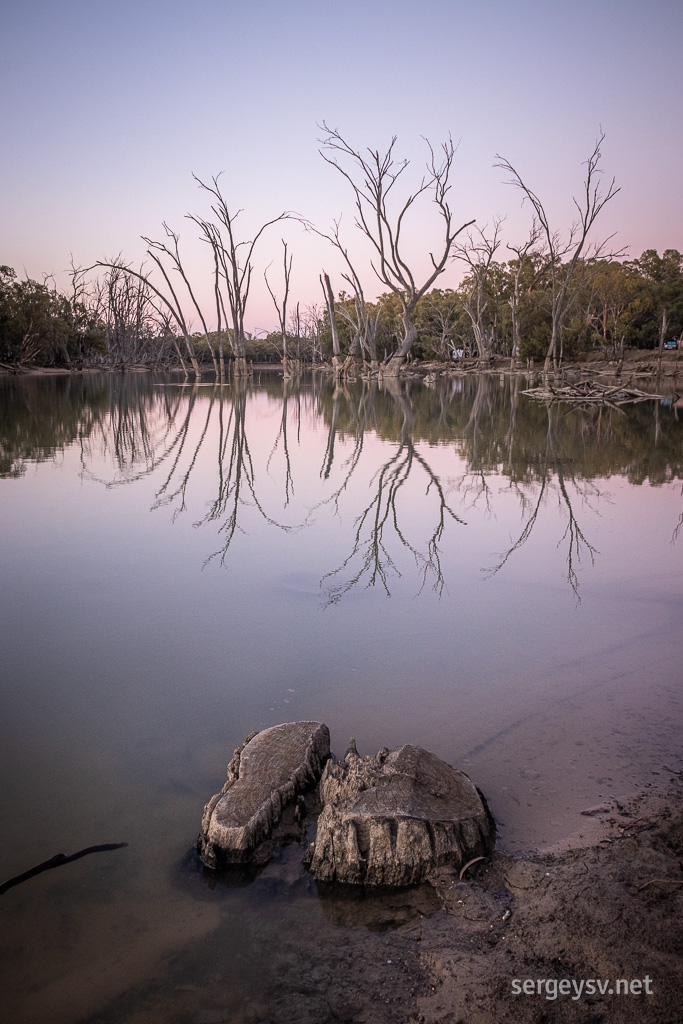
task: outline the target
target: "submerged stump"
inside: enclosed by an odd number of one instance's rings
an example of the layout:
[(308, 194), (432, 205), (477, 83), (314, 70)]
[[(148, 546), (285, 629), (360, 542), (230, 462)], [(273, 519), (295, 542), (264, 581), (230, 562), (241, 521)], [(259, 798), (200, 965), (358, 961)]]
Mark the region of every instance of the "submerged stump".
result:
[(315, 843), (310, 846), (306, 858), (309, 869), (319, 881), (391, 886), (402, 886), (422, 881), (434, 870), (449, 865), (458, 869), (474, 858), (487, 855), (492, 851), (495, 838), (495, 825), (483, 798), (469, 777), (418, 746), (405, 745), (391, 751), (383, 750), (374, 757), (359, 757), (353, 740), (344, 760), (336, 763), (328, 761), (320, 783), (320, 794), (323, 805)]
[(202, 861), (210, 868), (247, 864), (253, 858), (259, 846), (269, 838), (287, 806), (293, 804), (301, 794), (317, 784), (330, 753), (329, 731), (326, 725), (316, 722), (297, 722), (278, 725), (253, 734), (236, 750), (228, 767), (227, 780), (222, 790), (211, 799), (204, 809), (201, 831), (197, 844)]

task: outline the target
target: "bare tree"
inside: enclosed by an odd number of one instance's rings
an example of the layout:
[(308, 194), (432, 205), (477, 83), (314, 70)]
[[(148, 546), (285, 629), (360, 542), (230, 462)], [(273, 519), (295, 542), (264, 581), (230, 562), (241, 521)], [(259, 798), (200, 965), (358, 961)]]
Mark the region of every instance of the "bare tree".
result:
[(322, 354), (320, 334), (323, 321), (323, 314), (321, 308), (314, 303), (305, 308), (303, 315), (298, 322), (302, 337), (305, 343), (304, 354), (307, 346), (310, 352), (310, 361), (313, 366), (322, 361)]
[(526, 201), (530, 202), (538, 222), (545, 246), (547, 271), (551, 289), (552, 332), (545, 362), (545, 372), (549, 370), (552, 361), (554, 372), (558, 371), (562, 358), (562, 328), (574, 297), (570, 287), (579, 270), (601, 258), (618, 254), (605, 252), (612, 235), (600, 242), (588, 243), (588, 237), (596, 219), (603, 208), (619, 191), (613, 178), (606, 192), (602, 191), (599, 180), (601, 149), (605, 136), (602, 131), (586, 164), (587, 168), (581, 200), (573, 199), (578, 218), (572, 223), (567, 236), (551, 228), (544, 205), (539, 197), (524, 181), (516, 169), (504, 158), (497, 156), (497, 165), (511, 175), (508, 182), (521, 190)]
[[(396, 211), (390, 210), (389, 205), (395, 184), (410, 163), (406, 160), (397, 163), (393, 155), (396, 135), (383, 155), (377, 150), (368, 150), (366, 156), (351, 147), (337, 130), (331, 130), (324, 121), (321, 127), (327, 134), (322, 143), (321, 155), (326, 162), (337, 169), (350, 184), (355, 197), (356, 224), (372, 245), (376, 255), (371, 264), (380, 282), (397, 296), (401, 305), (402, 333), (398, 350), (390, 359), (385, 370), (386, 375), (396, 375), (417, 338), (417, 329), (413, 318), (417, 303), (445, 269), (455, 239), (473, 220), (454, 230), (452, 213), (448, 201), (449, 177), (454, 155), (454, 148), (451, 138), (441, 146), (443, 161), (438, 165), (432, 146), (428, 143), (430, 158), (427, 164), (427, 173), (416, 190), (400, 203)], [(401, 234), (405, 218), (418, 198), (428, 192), (442, 219), (443, 236), (440, 251), (435, 255), (429, 252), (432, 268), (422, 285), (418, 285), (401, 249)], [(338, 162), (338, 154), (345, 163), (351, 162), (352, 170), (347, 170)]]
[(170, 345), (174, 346), (182, 364), (175, 336), (170, 327), (170, 314), (164, 303), (158, 303), (142, 267), (136, 273), (119, 258), (107, 263), (107, 271), (103, 278), (88, 279), (90, 268), (78, 268), (72, 263), (70, 272), (71, 290), (69, 301), (76, 331), (81, 336), (94, 327), (103, 330), (106, 353), (104, 357), (108, 362), (124, 366), (136, 363), (160, 362)]
[[(522, 279), (523, 273), (533, 256), (533, 252), (541, 236), (541, 229), (534, 216), (528, 238), (520, 245), (507, 245), (508, 249), (516, 254), (516, 260), (510, 262), (512, 287), (509, 294), (508, 303), (511, 309), (512, 331), (513, 338), (512, 342), (511, 365), (513, 367), (519, 364), (521, 341), (520, 308), (522, 289)], [(534, 285), (541, 273), (537, 270), (529, 287)]]
[[(161, 307), (165, 308), (172, 319), (180, 329), (185, 345), (186, 354), (192, 367), (197, 380), (201, 374), (188, 324), (179, 299), (168, 272), (159, 253), (170, 251), (161, 243), (156, 243), (143, 237), (148, 246), (147, 252), (160, 271), (168, 288), (166, 294), (150, 280), (150, 275), (141, 269), (137, 272), (119, 256), (112, 260), (98, 261), (96, 265), (113, 269), (135, 278), (142, 282), (162, 306), (155, 306), (158, 312)], [(187, 374), (187, 369), (179, 348), (175, 347), (184, 370)], [(177, 238), (164, 223), (164, 229), (170, 237)]]
[(247, 372), (244, 319), (253, 270), (253, 257), (255, 248), (261, 236), (268, 227), (277, 222), (295, 217), (290, 211), (284, 211), (276, 217), (264, 223), (251, 240), (238, 240), (235, 228), (236, 222), (242, 210), (231, 213), (219, 186), (218, 176), (213, 176), (209, 185), (194, 175), (197, 184), (214, 198), (211, 209), (219, 224), (193, 217), (203, 230), (206, 239), (212, 246), (220, 267), (220, 274), (226, 288), (232, 323), (230, 338), (235, 358), (235, 376), (245, 376)]
[[(219, 369), (215, 353), (205, 318), (181, 261), (179, 251), (179, 235), (170, 229), (164, 221), (163, 226), (167, 236), (172, 242), (172, 248), (163, 243), (153, 241), (143, 236), (143, 240), (148, 243), (150, 254), (157, 264), (161, 266), (161, 258), (166, 257), (170, 260), (171, 266), (179, 275), (184, 283), (193, 306), (199, 317), (203, 330), (204, 339), (211, 356), (216, 379), (219, 377)], [(157, 259), (157, 254), (161, 255)]]
[(284, 288), (284, 295), (281, 303), (279, 303), (268, 281), (267, 272), (268, 268), (263, 272), (266, 285), (278, 315), (281, 335), (283, 372), (285, 377), (291, 376), (288, 354), (287, 315), (287, 303), (289, 294), (292, 263), (293, 258), (291, 254), (288, 261), (288, 247), (283, 238), (282, 242), (284, 251), (283, 258)]
[(326, 304), (332, 336), (333, 354), (332, 364), (336, 376), (340, 376), (342, 365), (341, 352), (338, 328), (336, 319), (334, 297), (330, 281), (329, 275), (323, 271), (323, 273), (320, 277), (320, 281)]
[(501, 219), (495, 219), (493, 223), (493, 232), (491, 237), (487, 237), (485, 230), (477, 229), (476, 236), (470, 232), (467, 236), (467, 240), (454, 248), (453, 258), (462, 262), (469, 268), (469, 273), (462, 287), (463, 298), (462, 305), (471, 322), (480, 363), (487, 363), (492, 359), (495, 342), (497, 296), (492, 293), (491, 284), (495, 254), (501, 243), (500, 233)]
[(455, 330), (459, 312), (462, 307), (457, 293), (449, 289), (442, 292), (435, 288), (425, 299), (423, 306), (430, 329), (436, 333), (438, 337), (432, 344), (436, 352), (444, 359), (457, 358), (458, 350), (456, 343), (457, 336)]
[(370, 364), (370, 372), (376, 372), (379, 368), (377, 353), (377, 336), (382, 306), (381, 302), (375, 311), (370, 310), (365, 298), (360, 278), (346, 248), (341, 241), (339, 231), (339, 220), (335, 220), (331, 235), (316, 230), (317, 234), (329, 241), (341, 254), (347, 267), (347, 272), (342, 273), (343, 279), (351, 286), (353, 293), (353, 309), (340, 305), (339, 312), (349, 326), (351, 333), (351, 344), (343, 369), (348, 372), (358, 356), (359, 348)]

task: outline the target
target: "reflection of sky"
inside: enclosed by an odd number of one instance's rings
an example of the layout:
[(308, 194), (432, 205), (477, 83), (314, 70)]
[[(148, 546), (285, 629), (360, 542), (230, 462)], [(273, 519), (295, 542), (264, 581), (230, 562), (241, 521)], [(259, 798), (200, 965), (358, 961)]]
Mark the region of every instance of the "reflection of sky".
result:
[[(621, 477), (592, 481), (588, 499), (569, 480), (566, 487), (580, 528), (597, 553), (576, 566), (581, 602), (567, 582), (567, 513), (553, 479), (531, 535), (496, 576), (485, 572), (520, 535), (526, 516), (503, 474), (488, 475), (488, 503), (463, 492), (464, 459), (448, 444), (415, 446), (442, 483), (451, 506), (467, 525), (448, 521), (440, 546), (445, 589), (440, 600), (428, 584), (418, 598), (420, 571), (389, 523), (384, 541), (402, 577), (389, 576), (390, 598), (364, 578), (335, 604), (327, 604), (324, 578), (350, 555), (357, 516), (376, 495), (376, 473), (398, 447), (368, 431), (357, 467), (335, 508), (321, 502), (341, 486), (353, 450), (354, 437), (338, 438), (329, 480), (321, 477), (330, 426), (315, 411), (311, 389), (302, 393), (300, 438), (295, 394), (289, 399), (287, 428), (294, 494), (284, 510), (286, 470), (281, 424), (282, 402), (259, 392), (247, 401), (245, 420), (261, 514), (244, 488), (235, 537), (221, 569), (218, 559), (204, 563), (221, 545), (220, 521), (200, 525), (217, 493), (218, 403), (201, 442), (210, 408), (209, 389), (200, 389), (177, 467), (171, 472), (178, 446), (149, 474), (117, 487), (103, 484), (122, 479), (110, 449), (101, 457), (94, 441), (83, 465), (80, 446), (73, 443), (54, 463), (28, 464), (23, 478), (0, 481), (3, 514), (0, 661), (3, 677), (1, 814), (15, 835), (31, 838), (30, 820), (37, 798), (44, 806), (40, 850), (17, 843), (2, 853), (5, 878), (55, 852), (92, 843), (89, 813), (96, 792), (106, 840), (133, 837), (143, 847), (150, 829), (171, 858), (196, 833), (201, 807), (222, 776), (230, 751), (252, 730), (287, 720), (320, 719), (329, 724), (337, 753), (353, 733), (364, 752), (410, 740), (470, 769), (519, 843), (545, 839), (559, 799), (575, 814), (602, 798), (601, 779), (608, 777), (623, 788), (659, 758), (665, 764), (679, 711), (682, 542), (670, 543), (681, 509), (680, 483), (634, 486)], [(417, 464), (397, 498), (397, 526), (418, 552), (424, 553), (438, 514), (438, 498)], [(535, 756), (550, 779), (544, 792), (523, 800), (519, 772)], [(170, 493), (191, 464), (183, 512), (174, 516), (181, 499), (153, 509), (170, 473)], [(184, 788), (182, 799), (156, 805), (169, 780)], [(191, 396), (184, 389), (176, 422), (181, 424)], [(164, 434), (158, 411), (151, 418), (157, 440)], [(583, 742), (580, 768), (568, 759)]]
[[(182, 232), (190, 263), (200, 277), (201, 251), (183, 217), (187, 211), (207, 209), (190, 176), (225, 172), (226, 195), (244, 211), (245, 231), (284, 209), (295, 209), (325, 230), (339, 213), (352, 240), (349, 192), (317, 155), (316, 124), (325, 119), (359, 145), (385, 146), (394, 131), (399, 135), (399, 153), (422, 161), (422, 134), (437, 142), (450, 132), (459, 143), (451, 201), (457, 218), (484, 223), (496, 214), (508, 214), (506, 232), (512, 242), (524, 236), (529, 218), (492, 165), (497, 151), (514, 162), (547, 201), (555, 222), (562, 227), (572, 219), (570, 196), (580, 189), (582, 168), (600, 124), (605, 129), (604, 165), (608, 179), (614, 173), (624, 192), (601, 217), (604, 234), (619, 229), (619, 242), (636, 255), (646, 248), (680, 247), (680, 134), (671, 129), (682, 121), (680, 44), (683, 10), (674, 0), (655, 0), (650, 4), (585, 0), (570, 5), (528, 0), (519, 3), (428, 0), (422, 4), (346, 2), (342, 12), (331, 2), (223, 1), (105, 4), (6, 0), (0, 42), (0, 82), (3, 98), (3, 157), (1, 171), (3, 261), (35, 277), (67, 268), (70, 252), (81, 266), (122, 251), (137, 262), (142, 256), (141, 234), (159, 237), (163, 219)], [(319, 266), (339, 271), (322, 242), (291, 225), (285, 228), (295, 255), (293, 294), (304, 303), (319, 301)], [(261, 279), (262, 267), (276, 256), (281, 232), (276, 228), (262, 249), (248, 327), (271, 327), (276, 320)], [(416, 228), (414, 252), (431, 248)], [(455, 272), (450, 268), (440, 283), (452, 286)], [(207, 283), (198, 289), (210, 301)]]

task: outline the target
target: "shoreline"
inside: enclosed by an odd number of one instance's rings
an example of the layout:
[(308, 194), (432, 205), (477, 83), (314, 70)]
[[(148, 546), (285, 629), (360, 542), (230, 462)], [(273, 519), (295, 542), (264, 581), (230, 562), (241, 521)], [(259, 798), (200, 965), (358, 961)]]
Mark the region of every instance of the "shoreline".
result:
[[(149, 1024), (166, 1024), (171, 1020), (223, 1021), (227, 1024), (500, 1024), (598, 1024), (677, 1024), (683, 980), (683, 832), (683, 772), (673, 772), (660, 792), (645, 789), (614, 816), (600, 842), (558, 853), (510, 855), (496, 849), (489, 859), (473, 866), (462, 881), (455, 869), (441, 869), (430, 881), (403, 890), (352, 892), (346, 887), (318, 884), (301, 869), (298, 843), (282, 849), (255, 883), (285, 917), (270, 927), (265, 918), (258, 927), (263, 957), (255, 983), (254, 964), (227, 989), (224, 976), (215, 974), (216, 954), (229, 945), (232, 923), (224, 903), (219, 927), (203, 938), (186, 945), (183, 956), (186, 985), (179, 988), (173, 969), (160, 965), (143, 983), (123, 992), (90, 1018), (91, 1024), (105, 1024), (132, 1019)], [(182, 887), (203, 902), (213, 898), (196, 870), (185, 877)], [(629, 998), (616, 997), (616, 980), (636, 983)], [(589, 979), (600, 980), (605, 992), (585, 984)], [(520, 987), (533, 981), (533, 994)]]
[[(605, 353), (592, 352), (579, 359), (564, 363), (557, 372), (564, 377), (585, 374), (610, 377), (621, 376), (676, 378), (683, 375), (683, 360), (679, 361), (680, 350), (663, 352), (660, 359), (659, 350), (632, 349), (627, 351), (621, 364)], [(463, 374), (508, 374), (523, 376), (541, 376), (544, 371), (542, 362), (512, 367), (510, 357), (494, 357), (489, 365), (482, 366), (476, 357), (450, 362), (435, 360), (416, 360), (402, 365), (400, 377), (422, 377), (457, 376)], [(80, 368), (45, 366), (16, 366), (0, 363), (0, 377), (75, 376), (108, 373), (127, 374), (164, 373), (184, 375), (180, 367), (162, 367), (139, 364), (123, 366), (84, 366)], [(253, 372), (265, 372), (282, 373), (282, 362), (253, 363)], [(307, 365), (302, 369), (302, 375), (313, 371), (331, 373), (332, 368), (326, 364)], [(202, 374), (213, 378), (213, 369), (207, 364), (202, 370)], [(234, 378), (227, 376), (227, 383)]]

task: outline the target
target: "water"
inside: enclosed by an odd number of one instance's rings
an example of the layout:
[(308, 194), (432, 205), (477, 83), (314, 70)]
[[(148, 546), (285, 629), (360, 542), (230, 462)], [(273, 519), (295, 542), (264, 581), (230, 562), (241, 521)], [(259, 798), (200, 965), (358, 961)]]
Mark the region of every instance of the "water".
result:
[(14, 1022), (286, 1020), (282, 991), (299, 1000), (292, 1020), (344, 1019), (345, 1010), (316, 1004), (325, 945), (367, 928), (385, 953), (393, 931), (436, 911), (429, 888), (366, 900), (318, 890), (300, 867), (301, 847), (287, 847), (252, 883), (236, 886), (201, 875), (189, 855), (206, 800), (221, 787), (232, 750), (253, 730), (293, 719), (326, 721), (338, 754), (354, 734), (361, 754), (406, 742), (419, 743), (469, 773), (490, 799), (504, 849), (548, 848), (587, 827), (580, 811), (648, 784), (680, 764), (683, 423), (675, 403), (648, 402), (616, 410), (547, 408), (522, 395), (524, 382), (497, 377), (334, 387), (328, 379), (306, 377), (300, 386), (265, 373), (252, 387), (181, 387), (170, 378), (111, 375), (0, 381), (2, 763), (0, 881), (55, 855), (110, 841), (130, 844), (39, 875), (2, 895), (1, 988)]

